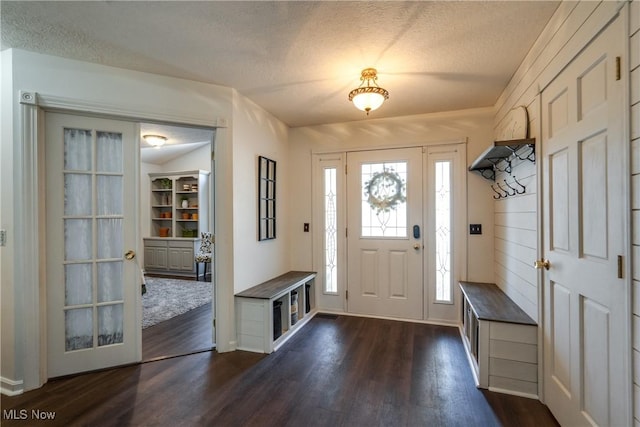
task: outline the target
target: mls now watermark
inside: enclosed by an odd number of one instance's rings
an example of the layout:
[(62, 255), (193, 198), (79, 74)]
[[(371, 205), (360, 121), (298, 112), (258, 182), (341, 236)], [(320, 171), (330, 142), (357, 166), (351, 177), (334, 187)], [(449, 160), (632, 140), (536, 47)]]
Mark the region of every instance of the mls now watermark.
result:
[(54, 420), (56, 416), (56, 411), (44, 411), (37, 409), (28, 410), (26, 409), (11, 409), (9, 410), (2, 410), (2, 418), (6, 420)]

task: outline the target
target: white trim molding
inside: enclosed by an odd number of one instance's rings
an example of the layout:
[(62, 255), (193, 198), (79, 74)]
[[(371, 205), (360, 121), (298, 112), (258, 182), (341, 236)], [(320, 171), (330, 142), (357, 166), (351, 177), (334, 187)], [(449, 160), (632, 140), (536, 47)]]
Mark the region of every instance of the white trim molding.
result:
[(21, 91), (19, 92), (20, 102), (21, 104), (36, 105), (37, 105), (37, 101), (36, 94), (35, 92)]
[(44, 312), (41, 298), (41, 258), (42, 230), (40, 226), (41, 193), (38, 167), (39, 155), (38, 137), (39, 133), (39, 111), (34, 93), (20, 91), (20, 147), (15, 147), (14, 162), (20, 167), (13, 185), (14, 189), (15, 245), (14, 270), (15, 282), (22, 285), (15, 288), (15, 313), (31, 313), (22, 319), (16, 319), (16, 325), (22, 330), (16, 330), (16, 336), (22, 335), (25, 339), (21, 340), (22, 348), (17, 350), (17, 355), (22, 354), (24, 369), (23, 373), (24, 389), (28, 390), (40, 387), (46, 382), (46, 359), (43, 360), (42, 345), (46, 332), (43, 328), (45, 320), (40, 314)]
[(0, 377), (0, 393), (7, 396), (15, 396), (23, 393), (24, 391), (23, 385), (23, 381), (19, 380), (19, 381), (9, 379), (5, 377)]
[(129, 108), (124, 108), (118, 105), (73, 99), (64, 97), (47, 95), (32, 92), (20, 91), (21, 99), (21, 104), (23, 101), (23, 94), (28, 97), (24, 100), (45, 109), (71, 111), (103, 115), (107, 115), (114, 118), (121, 118), (127, 120), (148, 120), (156, 122), (180, 123), (209, 128), (224, 128), (229, 127), (229, 120), (225, 118), (202, 115), (198, 116), (186, 116), (178, 111), (163, 114), (153, 113), (149, 113), (143, 106), (136, 106)]
[[(141, 107), (125, 108), (113, 105), (46, 95), (31, 91), (20, 90), (18, 102), (18, 142), (15, 146), (13, 161), (17, 166), (13, 188), (13, 205), (15, 220), (15, 232), (14, 283), (20, 283), (15, 288), (15, 335), (20, 337), (14, 348), (14, 357), (22, 360), (20, 372), (16, 376), (23, 376), (22, 380), (11, 380), (2, 378), (1, 393), (11, 395), (41, 387), (47, 380), (46, 278), (45, 228), (44, 219), (46, 214), (44, 204), (44, 154), (42, 149), (44, 142), (44, 111), (52, 110), (103, 116), (131, 121), (145, 121), (177, 123), (210, 128), (229, 127), (230, 121), (224, 118), (208, 117), (201, 115), (186, 116), (177, 112), (173, 114), (150, 113)], [(235, 350), (235, 343), (217, 342), (219, 351)], [(216, 303), (216, 313), (222, 314), (226, 311), (221, 300)], [(219, 326), (216, 331), (219, 337), (221, 333)]]

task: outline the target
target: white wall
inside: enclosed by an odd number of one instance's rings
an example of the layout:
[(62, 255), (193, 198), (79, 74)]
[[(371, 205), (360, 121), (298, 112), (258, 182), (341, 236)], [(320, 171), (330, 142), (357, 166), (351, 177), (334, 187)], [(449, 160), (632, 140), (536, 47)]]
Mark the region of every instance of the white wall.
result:
[[(204, 126), (214, 126), (241, 113), (243, 106), (233, 106), (233, 89), (190, 81), (76, 61), (18, 50), (4, 50), (2, 54), (2, 140), (1, 179), (0, 188), (2, 199), (2, 226), (7, 228), (9, 236), (7, 246), (2, 248), (2, 264), (0, 287), (2, 298), (1, 371), (3, 391), (14, 392), (23, 388), (30, 389), (38, 386), (39, 371), (37, 363), (44, 351), (40, 337), (44, 336), (45, 324), (34, 322), (33, 313), (39, 311), (43, 288), (39, 287), (40, 277), (24, 266), (33, 267), (33, 249), (28, 246), (40, 232), (26, 223), (25, 213), (33, 211), (26, 205), (37, 199), (37, 195), (24, 190), (29, 181), (20, 178), (32, 175), (36, 163), (30, 151), (32, 147), (23, 143), (24, 132), (19, 121), (22, 108), (19, 99), (19, 90), (34, 92), (59, 103), (71, 100), (97, 112), (107, 112), (142, 120), (155, 120)], [(231, 223), (232, 213), (233, 188), (227, 186), (218, 193), (217, 209), (220, 219), (216, 244), (218, 249), (218, 294), (220, 307), (217, 311), (218, 319), (218, 350), (225, 351), (232, 347), (235, 333), (231, 327), (233, 322), (233, 229), (223, 221)], [(234, 167), (229, 154), (232, 144), (231, 135), (225, 128), (219, 128), (220, 139), (215, 140), (224, 161), (218, 162), (218, 171), (221, 177), (229, 177)], [(233, 148), (241, 152), (246, 138), (233, 142)]]
[[(540, 92), (608, 21), (618, 5), (614, 2), (562, 2), (554, 15), (514, 75), (511, 81), (496, 103), (496, 114), (494, 120), (494, 136), (499, 135), (505, 118), (511, 109), (522, 105), (526, 106), (529, 114), (530, 136), (536, 138), (539, 150), (541, 127), (539, 116), (540, 106)], [(541, 256), (538, 216), (539, 197), (537, 189), (540, 178), (539, 162), (534, 166), (528, 162), (516, 162), (512, 173), (527, 186), (527, 194), (496, 201), (494, 207), (496, 230), (495, 255), (495, 275), (498, 286), (537, 322), (540, 314), (538, 274), (533, 268), (533, 261)], [(497, 180), (512, 179), (506, 174), (498, 174)]]
[[(291, 195), (291, 215), (290, 220), (291, 236), (291, 267), (297, 270), (314, 270), (312, 243), (312, 233), (303, 233), (303, 223), (312, 221), (312, 153), (320, 152), (343, 151), (366, 148), (371, 149), (375, 148), (461, 141), (467, 140), (467, 165), (488, 146), (492, 139), (493, 110), (489, 108), (409, 116), (386, 119), (369, 119), (364, 121), (294, 128), (289, 131), (290, 149), (289, 153), (290, 177), (288, 191)], [(483, 236), (469, 236), (467, 277), (462, 279), (493, 282), (493, 232), (492, 199), (484, 179), (474, 173), (467, 173), (468, 193), (467, 199), (468, 209), (467, 218), (469, 222), (483, 224)]]
[[(541, 128), (539, 115), (541, 91), (609, 21), (622, 2), (562, 2), (547, 26), (523, 62), (496, 104), (495, 133), (499, 135), (501, 123), (510, 109), (519, 105), (528, 105), (531, 134), (540, 142)], [(540, 217), (538, 210), (542, 199), (538, 194), (536, 203), (528, 198), (522, 197), (509, 202), (497, 201), (494, 207), (496, 218), (496, 279), (505, 292), (521, 306), (533, 319), (538, 319), (542, 308), (539, 302), (541, 293), (537, 286), (541, 282), (537, 273), (532, 272), (531, 262), (542, 255), (542, 246), (539, 235), (541, 224), (534, 219)], [(640, 88), (640, 6), (636, 0), (630, 6), (630, 56), (629, 60), (631, 117), (630, 130), (632, 148), (631, 159), (631, 203), (633, 223), (633, 258), (631, 262), (635, 291), (640, 283), (640, 236), (638, 232), (640, 220)], [(634, 363), (634, 407), (635, 425), (640, 427), (640, 292), (635, 292), (633, 298), (633, 341), (634, 349), (630, 358)], [(537, 185), (540, 181), (541, 168), (538, 161), (535, 171), (530, 165), (519, 165), (514, 172), (519, 178), (531, 175), (531, 189), (537, 193)], [(509, 255), (502, 251), (504, 247), (516, 248), (515, 255)], [(533, 231), (538, 237), (534, 242)]]
[[(13, 58), (9, 51), (0, 52), (0, 183), (7, 183), (0, 186), (0, 229), (7, 230), (7, 237), (9, 241), (9, 246), (0, 248), (0, 306), (1, 344), (3, 349), (15, 349), (16, 326), (14, 317), (15, 295), (13, 286), (5, 286), (4, 282), (9, 280), (13, 270), (14, 259), (11, 240), (15, 238), (13, 234), (14, 227), (13, 196), (13, 188), (10, 184), (13, 180), (14, 167), (13, 163), (14, 155), (13, 143), (5, 143), (13, 140), (13, 130), (11, 124), (13, 120), (13, 101), (12, 97), (13, 77), (12, 73), (13, 63)], [(16, 359), (13, 351), (3, 351), (0, 358), (0, 387), (7, 392), (11, 393), (22, 389), (21, 367)]]
[(212, 150), (211, 145), (206, 145), (174, 159), (168, 161), (161, 165), (159, 171), (166, 172), (178, 171), (195, 170), (211, 171), (211, 152)]
[[(290, 175), (290, 161), (288, 157), (288, 127), (243, 96), (234, 91), (233, 113), (233, 182), (234, 192), (233, 205), (234, 255), (235, 289), (236, 293), (284, 273), (290, 270), (289, 247), (290, 223), (289, 219), (291, 195), (288, 190), (288, 181), (295, 178)], [(257, 205), (258, 187), (258, 156), (264, 156), (276, 161), (276, 238), (272, 240), (258, 241)]]
[(631, 54), (629, 68), (630, 80), (631, 142), (632, 151), (631, 155), (632, 229), (632, 253), (633, 257), (631, 261), (633, 284), (632, 290), (633, 294), (633, 349), (632, 353), (634, 393), (634, 419), (636, 427), (640, 425), (640, 0), (635, 0), (631, 3), (630, 12), (630, 37), (629, 41)]

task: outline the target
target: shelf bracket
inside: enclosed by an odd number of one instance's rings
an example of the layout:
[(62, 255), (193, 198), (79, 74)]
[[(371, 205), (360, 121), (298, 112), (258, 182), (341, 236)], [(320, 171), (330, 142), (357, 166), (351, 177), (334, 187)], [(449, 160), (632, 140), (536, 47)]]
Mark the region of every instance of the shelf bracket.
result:
[[(513, 168), (512, 159), (515, 158), (521, 161), (527, 160), (535, 163), (535, 138), (522, 139), (503, 141), (494, 141), (493, 145), (483, 152), (469, 167), (469, 171), (475, 171), (480, 173), (484, 179), (495, 181), (496, 171), (500, 172), (511, 173)], [(530, 151), (525, 155), (521, 153), (524, 147), (529, 147)], [(502, 167), (502, 162), (506, 163)]]

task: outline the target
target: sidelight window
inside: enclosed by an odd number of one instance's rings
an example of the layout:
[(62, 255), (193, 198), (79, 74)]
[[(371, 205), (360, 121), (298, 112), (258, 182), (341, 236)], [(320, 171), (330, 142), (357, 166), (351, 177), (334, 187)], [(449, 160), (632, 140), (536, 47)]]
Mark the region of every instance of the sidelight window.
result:
[(435, 252), (436, 298), (436, 302), (452, 303), (453, 298), (451, 272), (451, 242), (452, 238), (451, 227), (451, 219), (452, 215), (451, 202), (451, 161), (437, 161), (435, 164), (435, 197), (433, 201), (435, 210), (435, 227), (434, 231), (435, 245)]
[(338, 215), (337, 196), (337, 169), (334, 167), (324, 168), (324, 262), (325, 276), (324, 291), (327, 293), (337, 293), (338, 287), (338, 253), (337, 234), (338, 230), (337, 219)]

